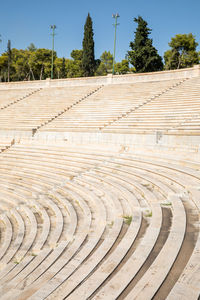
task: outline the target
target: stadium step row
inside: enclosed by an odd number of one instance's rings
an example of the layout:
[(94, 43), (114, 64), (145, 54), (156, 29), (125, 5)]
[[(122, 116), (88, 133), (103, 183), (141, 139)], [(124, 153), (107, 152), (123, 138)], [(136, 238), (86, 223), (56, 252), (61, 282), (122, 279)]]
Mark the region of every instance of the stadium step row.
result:
[(154, 99), (136, 111), (134, 111), (127, 116), (106, 127), (103, 132), (112, 132), (112, 130), (116, 130), (119, 132), (126, 132), (130, 130), (134, 130), (138, 128), (144, 130), (145, 127), (146, 132), (154, 130), (161, 130), (165, 131), (169, 130), (185, 132), (190, 131), (192, 132), (198, 129), (200, 118), (200, 109), (199, 107), (200, 95), (198, 91), (200, 87), (200, 78), (194, 78), (184, 82), (179, 86), (163, 94), (158, 98)]
[[(92, 128), (98, 130), (104, 127), (108, 123), (124, 114), (128, 111), (132, 109), (137, 109), (149, 100), (154, 98), (161, 94), (167, 90), (175, 83), (171, 81), (166, 81), (164, 82), (159, 82), (159, 84), (154, 82), (145, 83), (113, 85), (105, 86), (102, 90), (95, 94), (86, 101), (75, 107), (71, 110), (48, 125), (42, 128), (43, 131), (56, 131), (69, 129), (86, 127), (89, 129)], [(177, 85), (179, 82), (177, 80)]]
[(174, 82), (170, 81), (159, 83), (155, 86), (155, 83), (141, 83), (129, 85), (123, 85), (109, 86), (105, 87), (87, 100), (41, 128), (39, 131), (55, 132), (76, 131), (87, 131), (119, 133), (151, 133), (160, 130), (167, 132), (185, 133), (189, 135), (190, 131), (195, 134), (198, 131), (200, 118), (199, 103), (200, 99), (199, 92), (200, 82), (199, 77), (187, 80)]
[[(90, 87), (84, 86), (82, 87), (56, 88), (40, 89), (37, 93), (33, 93), (27, 97), (23, 101), (19, 101), (16, 105), (11, 105), (5, 109), (0, 111), (0, 126), (1, 130), (24, 130), (38, 128), (42, 126), (73, 107), (101, 88), (101, 86), (94, 86)], [(0, 99), (0, 106), (4, 101)]]
[(40, 88), (38, 89), (24, 89), (26, 90), (20, 89), (8, 89), (0, 90), (0, 109), (2, 110), (8, 108), (8, 107), (17, 103), (36, 93), (42, 89)]
[(113, 299), (175, 299), (186, 299), (190, 290), (190, 299), (197, 299), (200, 292), (200, 279), (198, 268), (200, 238), (199, 234), (200, 188), (200, 163), (193, 161), (174, 160), (169, 157), (157, 157), (151, 154), (140, 155), (128, 153), (106, 152), (102, 149), (95, 150), (73, 147), (46, 146), (32, 142), (15, 144), (5, 152), (0, 153), (0, 229), (1, 233), (0, 248), (2, 254), (0, 258), (0, 299)]
[[(0, 112), (0, 124), (1, 130), (28, 130), (51, 131), (76, 131), (79, 129), (85, 131), (90, 130), (97, 131), (102, 130), (115, 132), (116, 129), (120, 131), (127, 130), (154, 130), (154, 128), (172, 128), (180, 126), (186, 121), (191, 121), (196, 114), (196, 125), (199, 120), (197, 115), (198, 111), (199, 95), (198, 90), (200, 82), (198, 78), (181, 81), (179, 80), (172, 81), (168, 80), (160, 82), (152, 82), (129, 84), (108, 85), (101, 88), (101, 86), (83, 86), (59, 88), (50, 88), (37, 91), (22, 101), (8, 107)], [(190, 103), (190, 110), (186, 107)], [(152, 124), (151, 129), (148, 124)], [(4, 100), (0, 99), (0, 103)], [(156, 115), (156, 123), (154, 120)]]

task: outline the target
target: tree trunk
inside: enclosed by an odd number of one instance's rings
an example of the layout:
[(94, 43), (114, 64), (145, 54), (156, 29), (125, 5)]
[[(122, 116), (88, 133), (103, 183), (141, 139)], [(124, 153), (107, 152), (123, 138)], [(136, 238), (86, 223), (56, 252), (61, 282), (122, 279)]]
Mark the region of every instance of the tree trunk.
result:
[(40, 75), (40, 80), (42, 80), (43, 72), (43, 66), (42, 64)]
[(30, 70), (32, 74), (33, 80), (35, 80), (34, 74), (31, 68), (30, 69)]
[(10, 82), (10, 62), (8, 62), (8, 82)]

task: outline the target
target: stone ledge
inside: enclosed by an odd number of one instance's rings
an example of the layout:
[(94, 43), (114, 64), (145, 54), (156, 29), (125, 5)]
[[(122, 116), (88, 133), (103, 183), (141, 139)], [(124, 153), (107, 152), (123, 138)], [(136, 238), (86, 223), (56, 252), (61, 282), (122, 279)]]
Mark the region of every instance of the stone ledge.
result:
[(200, 76), (200, 65), (195, 65), (194, 67), (190, 68), (174, 70), (154, 72), (134, 74), (116, 75), (112, 75), (110, 74), (106, 76), (90, 77), (72, 78), (60, 79), (56, 79), (52, 80), (48, 78), (45, 80), (28, 81), (24, 82), (18, 82), (0, 83), (0, 90), (7, 89), (14, 89), (37, 88), (60, 87), (78, 86), (93, 85), (123, 84), (126, 83), (132, 83), (154, 81), (158, 81), (178, 79), (191, 78)]

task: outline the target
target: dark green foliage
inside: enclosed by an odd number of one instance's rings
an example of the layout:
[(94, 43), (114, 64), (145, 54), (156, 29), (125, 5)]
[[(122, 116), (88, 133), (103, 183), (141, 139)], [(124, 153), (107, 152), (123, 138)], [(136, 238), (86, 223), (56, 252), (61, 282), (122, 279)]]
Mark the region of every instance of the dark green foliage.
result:
[(12, 57), (11, 45), (11, 41), (9, 39), (8, 41), (7, 48), (8, 62), (8, 83), (10, 80), (10, 69)]
[(28, 51), (33, 52), (37, 50), (36, 46), (32, 43), (30, 43), (30, 44), (27, 48)]
[(0, 81), (4, 81), (3, 82), (7, 81), (7, 72), (8, 60), (7, 53), (3, 53), (0, 57)]
[(57, 56), (54, 62), (54, 78), (62, 79), (67, 77), (66, 64), (66, 60), (63, 56), (63, 58), (59, 58)]
[(123, 60), (122, 61), (115, 64), (115, 73), (118, 74), (125, 74), (129, 72), (129, 64), (128, 60), (125, 59)]
[(71, 52), (72, 61), (71, 59), (68, 59), (66, 62), (67, 77), (71, 78), (78, 77), (82, 77), (83, 75), (82, 62), (83, 52), (82, 48), (81, 50), (76, 49)]
[(128, 51), (128, 55), (129, 61), (134, 67), (137, 73), (138, 72), (149, 72), (158, 71), (163, 69), (163, 65), (161, 56), (158, 55), (156, 48), (152, 45), (152, 41), (153, 40), (148, 37), (151, 32), (151, 29), (147, 27), (147, 23), (140, 15), (138, 18), (134, 18), (134, 22), (138, 23), (138, 26), (135, 33), (135, 38), (133, 42), (130, 42), (131, 51)]
[(96, 65), (94, 54), (94, 42), (93, 37), (92, 18), (91, 20), (90, 14), (88, 14), (84, 28), (84, 36), (82, 45), (83, 47), (83, 54), (82, 61), (83, 75), (87, 77), (88, 76), (93, 76), (95, 71)]
[(113, 59), (113, 55), (109, 52), (111, 51), (106, 52), (108, 51), (104, 51), (101, 56), (100, 58), (101, 62), (105, 65), (106, 69), (107, 74), (108, 73), (112, 73)]
[(62, 62), (61, 71), (60, 78), (65, 78), (66, 76), (66, 68), (65, 63), (65, 59), (63, 56)]
[(74, 49), (76, 50), (72, 50), (71, 54), (70, 54), (74, 61), (82, 61), (83, 57), (83, 50), (81, 49), (82, 50)]
[(104, 51), (101, 56), (99, 62), (98, 69), (97, 67), (95, 75), (100, 76), (107, 75), (107, 74), (112, 72), (113, 56), (110, 52), (111, 51)]
[(96, 76), (103, 76), (107, 75), (107, 70), (105, 64), (101, 62), (95, 73)]
[[(32, 72), (33, 75), (34, 73), (34, 77), (33, 79), (41, 80), (44, 79), (49, 78), (51, 73), (51, 61), (52, 51), (44, 48), (39, 48), (35, 51), (31, 52), (28, 61), (29, 67), (31, 68)], [(53, 54), (54, 56), (54, 61), (55, 61), (57, 56), (55, 50)], [(54, 71), (55, 73), (55, 69), (54, 67)]]
[[(51, 50), (45, 49), (36, 49), (35, 51), (25, 50), (20, 49), (20, 50), (13, 48), (12, 51), (12, 61), (9, 57), (10, 55), (8, 50), (0, 56), (0, 81), (9, 81), (9, 78), (11, 81), (32, 80), (40, 80), (48, 78), (50, 76), (51, 68)], [(9, 60), (10, 62), (10, 71), (8, 75), (8, 70)], [(56, 52), (54, 52), (54, 61), (56, 58)]]
[(173, 38), (172, 38), (170, 44), (169, 42), (169, 46), (172, 48), (164, 53), (165, 67), (165, 69), (178, 69), (182, 68), (191, 67), (195, 64), (199, 64), (199, 55), (197, 51), (196, 52), (196, 48), (199, 44), (195, 41), (195, 37), (194, 37), (191, 32), (190, 34), (178, 34)]
[[(95, 71), (98, 69), (101, 63), (101, 60), (100, 59), (96, 59), (95, 62)], [(95, 74), (96, 74), (96, 73), (95, 72)]]

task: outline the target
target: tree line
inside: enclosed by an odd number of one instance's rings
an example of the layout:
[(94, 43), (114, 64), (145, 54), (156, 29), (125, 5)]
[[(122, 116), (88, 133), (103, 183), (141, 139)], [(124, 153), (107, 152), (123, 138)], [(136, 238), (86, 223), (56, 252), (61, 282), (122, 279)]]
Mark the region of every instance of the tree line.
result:
[[(152, 30), (148, 27), (148, 23), (140, 16), (134, 18), (134, 22), (138, 24), (134, 35), (134, 39), (130, 43), (130, 49), (123, 60), (114, 64), (115, 74), (138, 73), (177, 69), (191, 67), (195, 64), (199, 64), (200, 58), (200, 54), (197, 50), (198, 43), (196, 42), (195, 37), (192, 33), (186, 34), (178, 34), (169, 41), (170, 49), (164, 53), (164, 63), (162, 58), (158, 53), (157, 49), (153, 45), (153, 41), (149, 36)], [(112, 73), (113, 59), (113, 55), (108, 51), (104, 51), (99, 59), (95, 59), (94, 51), (93, 26), (92, 19), (88, 13), (84, 28), (84, 35), (81, 50), (76, 49), (71, 52), (71, 58), (67, 59), (58, 57), (56, 51), (53, 52), (54, 64), (54, 78), (68, 78), (106, 75)], [(24, 50), (21, 49), (11, 48), (11, 41), (8, 39), (7, 50), (0, 57), (0, 81), (6, 82), (13, 81), (38, 80), (49, 78), (51, 71), (51, 64), (52, 50), (42, 48), (38, 48), (32, 43)]]

